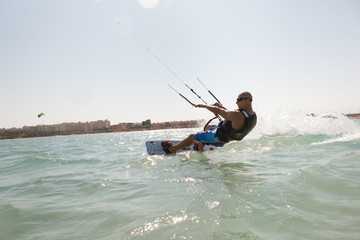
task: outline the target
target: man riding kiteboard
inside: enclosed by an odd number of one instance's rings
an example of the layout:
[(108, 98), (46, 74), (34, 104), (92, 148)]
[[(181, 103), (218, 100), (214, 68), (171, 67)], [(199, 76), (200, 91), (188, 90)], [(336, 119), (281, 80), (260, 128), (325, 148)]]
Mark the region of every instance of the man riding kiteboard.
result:
[(186, 139), (175, 145), (172, 144), (168, 141), (162, 141), (162, 147), (166, 153), (175, 153), (179, 150), (187, 147), (191, 145), (195, 142), (196, 150), (202, 151), (204, 144), (209, 143), (221, 146), (228, 142), (233, 140), (240, 141), (255, 127), (258, 118), (252, 108), (252, 102), (253, 98), (250, 92), (244, 92), (239, 94), (236, 103), (239, 109), (235, 110), (228, 110), (219, 103), (217, 103), (211, 106), (202, 104), (196, 106), (200, 108), (205, 108), (214, 113), (219, 115), (225, 119), (217, 125), (206, 126), (203, 132), (189, 135)]

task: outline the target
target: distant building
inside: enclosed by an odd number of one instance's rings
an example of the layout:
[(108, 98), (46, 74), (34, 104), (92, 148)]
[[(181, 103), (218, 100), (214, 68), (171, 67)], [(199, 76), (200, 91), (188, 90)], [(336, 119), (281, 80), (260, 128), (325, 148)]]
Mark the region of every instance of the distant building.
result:
[(115, 129), (125, 131), (127, 128), (127, 124), (123, 123), (118, 123), (120, 124), (115, 125)]
[(97, 120), (99, 121), (91, 122), (90, 123), (91, 129), (93, 130), (108, 129), (110, 128), (110, 121), (106, 120)]
[(149, 119), (145, 120), (147, 121), (142, 121), (142, 127), (151, 127), (151, 120)]

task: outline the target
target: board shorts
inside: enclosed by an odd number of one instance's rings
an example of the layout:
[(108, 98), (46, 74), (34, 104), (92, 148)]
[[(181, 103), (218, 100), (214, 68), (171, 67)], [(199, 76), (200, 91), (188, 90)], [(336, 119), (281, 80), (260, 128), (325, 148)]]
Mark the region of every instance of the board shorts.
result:
[(217, 125), (212, 125), (210, 129), (209, 130), (197, 133), (193, 136), (195, 136), (195, 140), (201, 143), (223, 143), (214, 135), (216, 135)]

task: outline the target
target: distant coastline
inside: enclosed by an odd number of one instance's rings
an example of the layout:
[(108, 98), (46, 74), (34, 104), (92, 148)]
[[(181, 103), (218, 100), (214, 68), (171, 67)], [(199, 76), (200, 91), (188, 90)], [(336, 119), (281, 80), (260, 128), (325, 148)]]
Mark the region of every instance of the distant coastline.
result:
[(109, 120), (102, 120), (87, 122), (81, 122), (73, 123), (75, 122), (49, 125), (25, 126), (21, 128), (0, 129), (0, 139), (10, 139), (23, 138), (40, 137), (62, 135), (90, 134), (97, 133), (125, 132), (163, 129), (192, 128), (199, 127), (203, 121), (199, 120), (176, 121), (168, 122), (152, 123), (150, 119), (141, 122), (135, 123), (120, 123), (113, 125), (111, 125)]
[(360, 113), (355, 113), (357, 114), (345, 114), (348, 118), (353, 119), (360, 119)]
[[(350, 119), (360, 119), (360, 113), (356, 113), (354, 114), (342, 114), (345, 116), (349, 118)], [(333, 115), (329, 114), (330, 115), (320, 115), (320, 117), (325, 118), (334, 118), (336, 119), (337, 117)], [(309, 116), (316, 117), (319, 116), (313, 113), (309, 114), (306, 114)]]
[[(203, 122), (203, 120), (198, 120), (176, 121), (168, 122), (152, 123), (150, 119), (136, 123), (120, 123), (113, 125), (111, 125), (109, 120), (102, 120), (87, 122), (81, 122), (73, 123), (75, 122), (49, 125), (25, 126), (21, 128), (0, 129), (0, 140), (5, 139), (27, 138), (36, 137), (40, 137), (62, 135), (68, 135), (87, 134), (100, 133), (123, 132), (165, 129), (188, 128), (195, 128), (200, 126)], [(360, 113), (356, 113), (352, 114), (343, 114), (351, 119), (360, 119)], [(309, 114), (309, 116), (317, 116), (313, 114)], [(330, 118), (333, 116), (324, 116)]]

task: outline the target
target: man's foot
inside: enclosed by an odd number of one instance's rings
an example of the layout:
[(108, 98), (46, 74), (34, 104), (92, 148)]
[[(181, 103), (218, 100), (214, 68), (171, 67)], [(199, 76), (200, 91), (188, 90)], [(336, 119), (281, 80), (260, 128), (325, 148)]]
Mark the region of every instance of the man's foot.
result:
[(162, 145), (163, 149), (167, 154), (171, 154), (172, 152), (168, 149), (174, 145), (168, 141), (163, 141), (161, 145)]
[(195, 150), (193, 151), (203, 151), (204, 145), (203, 144), (199, 142), (195, 142), (194, 145), (193, 149)]

